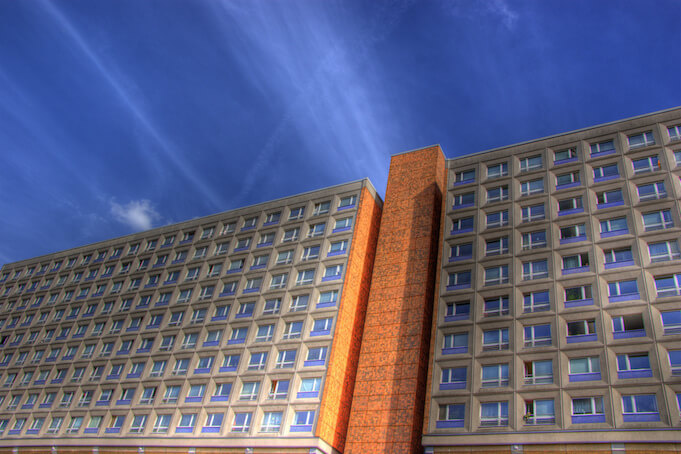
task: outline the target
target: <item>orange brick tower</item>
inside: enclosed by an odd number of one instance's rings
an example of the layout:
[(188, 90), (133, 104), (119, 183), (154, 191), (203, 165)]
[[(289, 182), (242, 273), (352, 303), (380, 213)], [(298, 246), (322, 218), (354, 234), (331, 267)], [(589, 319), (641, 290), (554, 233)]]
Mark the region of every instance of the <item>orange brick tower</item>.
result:
[(446, 185), (445, 158), (439, 146), (434, 146), (392, 157), (378, 241), (347, 436), (344, 453), (415, 453), (421, 451), (421, 437), (434, 291), (436, 282), (443, 196)]

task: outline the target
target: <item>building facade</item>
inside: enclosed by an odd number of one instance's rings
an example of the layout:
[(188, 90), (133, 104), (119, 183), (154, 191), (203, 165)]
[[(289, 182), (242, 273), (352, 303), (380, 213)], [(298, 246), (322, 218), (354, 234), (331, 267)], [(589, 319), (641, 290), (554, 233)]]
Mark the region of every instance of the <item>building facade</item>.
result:
[(394, 453), (499, 452), (681, 452), (681, 109), (674, 109), (448, 160), (437, 145), (392, 157), (384, 204), (366, 179), (3, 266), (0, 275), (0, 450), (18, 451)]

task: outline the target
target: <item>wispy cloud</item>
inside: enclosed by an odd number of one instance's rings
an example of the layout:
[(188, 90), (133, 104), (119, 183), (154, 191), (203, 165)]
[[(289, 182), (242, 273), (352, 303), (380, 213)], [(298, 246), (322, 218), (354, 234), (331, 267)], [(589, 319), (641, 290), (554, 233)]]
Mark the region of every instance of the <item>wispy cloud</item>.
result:
[(147, 230), (153, 227), (154, 222), (160, 220), (161, 216), (154, 208), (149, 200), (143, 199), (142, 200), (132, 201), (124, 205), (122, 205), (114, 201), (110, 201), (110, 213), (116, 221), (123, 223), (138, 231)]
[(444, 0), (442, 4), (446, 10), (453, 16), (470, 20), (489, 19), (498, 20), (509, 30), (513, 30), (519, 18), (519, 14), (509, 6), (508, 0), (487, 0), (483, 1), (477, 0)]
[[(114, 66), (106, 63), (104, 59), (96, 53), (69, 19), (58, 8), (55, 2), (49, 1), (42, 3), (51, 16), (76, 45), (77, 49), (81, 51), (94, 68), (103, 78), (127, 108), (133, 117), (156, 145), (162, 156), (156, 162), (168, 162), (195, 187), (197, 191), (217, 209), (224, 208), (224, 203), (222, 197), (205, 183), (190, 161), (184, 157), (167, 136), (162, 133), (143, 109), (141, 104), (126, 86), (123, 79)], [(146, 150), (152, 152), (155, 150)]]
[[(344, 11), (338, 4), (321, 2), (296, 8), (296, 3), (269, 3), (267, 8), (258, 7), (258, 2), (244, 3), (226, 1), (212, 4), (215, 17), (225, 37), (225, 50), (258, 89), (284, 106), (277, 124), (256, 151), (251, 167), (246, 170), (241, 191), (233, 197), (233, 204), (239, 204), (261, 181), (268, 162), (284, 138), (293, 133), (306, 145), (302, 153), (312, 159), (318, 159), (317, 150), (323, 149), (324, 159), (339, 177), (373, 174), (386, 167), (387, 157), (393, 150), (386, 150), (387, 138), (399, 134), (399, 122), (390, 106), (391, 97), (381, 86), (382, 68), (373, 64), (372, 51), (396, 26), (412, 1), (398, 1), (373, 9), (377, 17), (369, 18), (361, 25), (343, 18)], [(384, 187), (385, 175), (377, 185)]]

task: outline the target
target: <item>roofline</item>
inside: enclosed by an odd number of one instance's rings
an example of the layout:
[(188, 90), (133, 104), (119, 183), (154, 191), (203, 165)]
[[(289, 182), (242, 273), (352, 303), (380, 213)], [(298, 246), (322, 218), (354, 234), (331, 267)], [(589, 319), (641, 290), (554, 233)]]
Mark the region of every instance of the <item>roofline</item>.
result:
[(181, 228), (182, 224), (193, 223), (205, 219), (221, 216), (236, 211), (251, 209), (262, 205), (284, 201), (284, 200), (307, 195), (322, 191), (338, 188), (358, 183), (367, 185), (372, 189), (375, 196), (381, 199), (368, 176), (360, 179), (307, 191), (287, 196), (282, 197), (224, 211), (177, 222), (157, 227), (103, 240), (45, 254), (16, 261), (4, 263), (0, 268), (3, 269), (7, 266), (14, 265), (24, 262), (29, 262), (39, 261), (45, 258), (57, 255), (68, 255), (70, 252), (87, 247), (95, 247), (100, 244), (113, 242), (138, 235), (151, 234), (156, 231), (160, 232), (166, 230), (170, 227), (176, 227)]
[(674, 111), (681, 110), (681, 106), (678, 106), (653, 112), (599, 124), (578, 129), (559, 133), (539, 138), (507, 145), (481, 151), (470, 153), (452, 158), (448, 158), (449, 162), (455, 160), (492, 152), (500, 151), (506, 149), (534, 143), (582, 132), (613, 125), (624, 122), (648, 117)]

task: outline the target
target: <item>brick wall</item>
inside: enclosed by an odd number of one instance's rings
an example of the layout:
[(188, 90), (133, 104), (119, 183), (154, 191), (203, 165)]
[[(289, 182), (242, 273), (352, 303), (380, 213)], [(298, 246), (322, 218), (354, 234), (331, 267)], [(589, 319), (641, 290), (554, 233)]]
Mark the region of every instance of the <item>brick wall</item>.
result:
[(330, 354), (328, 370), (323, 391), (316, 431), (316, 435), (337, 449), (342, 452), (344, 446), (354, 386), (357, 365), (376, 249), (376, 244), (381, 217), (381, 205), (367, 189), (363, 188), (360, 197), (354, 232), (350, 247), (349, 256), (334, 335), (334, 341)]
[(445, 158), (440, 148), (435, 146), (392, 157), (379, 235), (350, 418), (345, 453), (420, 453), (423, 415), (434, 289), (437, 264), (442, 199), (445, 187)]

